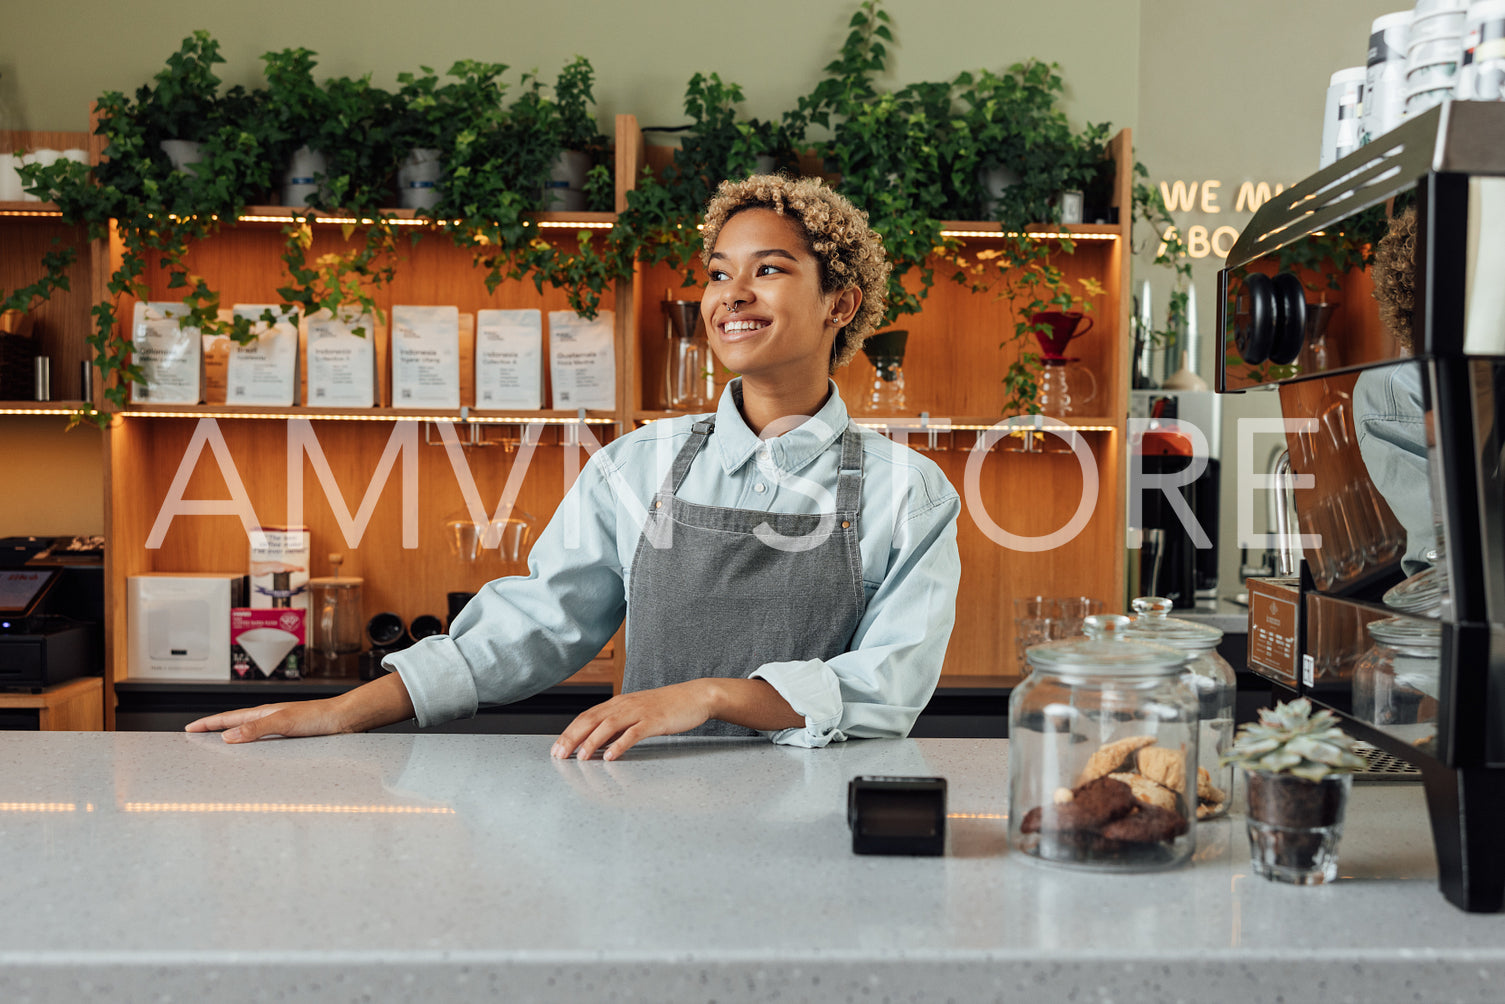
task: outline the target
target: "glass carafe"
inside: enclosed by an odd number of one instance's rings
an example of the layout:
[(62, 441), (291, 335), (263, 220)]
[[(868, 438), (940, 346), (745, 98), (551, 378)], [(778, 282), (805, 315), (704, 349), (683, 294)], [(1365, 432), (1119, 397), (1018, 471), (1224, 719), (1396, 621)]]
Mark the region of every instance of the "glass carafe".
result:
[(1088, 406), (1095, 398), (1097, 384), (1091, 371), (1072, 358), (1045, 356), (1042, 360), (1044, 365), (1040, 378), (1038, 393), (1038, 406), (1041, 414), (1052, 417), (1067, 418), (1090, 414)]
[(356, 677), (359, 671), (358, 658), (362, 645), (362, 633), (365, 622), (362, 610), (362, 578), (341, 576), (337, 574), (341, 561), (339, 555), (331, 555), (330, 560), (336, 571), (335, 576), (310, 579), (308, 584), (310, 599), (308, 611), (308, 650), (311, 675), (348, 678)]
[(699, 411), (713, 407), (715, 396), (714, 378), (715, 364), (700, 316), (699, 301), (668, 300), (662, 305), (666, 316), (667, 352), (665, 379), (665, 407), (670, 410)]
[(907, 410), (904, 385), (903, 363), (908, 331), (891, 330), (875, 333), (863, 342), (863, 352), (874, 367), (862, 405), (868, 414), (893, 416), (905, 414)]

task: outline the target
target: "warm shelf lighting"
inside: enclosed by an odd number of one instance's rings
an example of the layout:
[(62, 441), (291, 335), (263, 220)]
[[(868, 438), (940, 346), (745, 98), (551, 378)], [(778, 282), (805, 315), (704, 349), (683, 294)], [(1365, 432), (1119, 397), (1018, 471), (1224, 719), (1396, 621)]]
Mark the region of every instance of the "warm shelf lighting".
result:
[(78, 411), (77, 407), (72, 408), (54, 407), (38, 408), (0, 408), (0, 415), (55, 415), (62, 416), (71, 415)]
[(126, 802), (120, 808), (126, 812), (180, 812), (199, 813), (222, 812), (263, 813), (386, 814), (408, 814), (455, 815), (455, 809), (448, 807), (435, 807), (388, 805), (352, 805), (305, 803), (202, 803), (180, 802), (155, 803), (149, 802)]
[(60, 210), (34, 210), (6, 209), (0, 211), (0, 215), (8, 217), (51, 218), (61, 218), (63, 214)]
[[(1069, 239), (1075, 241), (1091, 241), (1096, 240), (1115, 241), (1121, 239), (1119, 234), (1056, 232), (1025, 232), (1022, 236), (1038, 239)], [(941, 230), (941, 236), (948, 237), (999, 238), (1021, 236), (1021, 232), (1013, 231), (1008, 232), (985, 230)]]
[(78, 806), (74, 803), (28, 802), (0, 802), (0, 812), (60, 813), (78, 811)]
[[(127, 418), (215, 418), (269, 420), (300, 418), (322, 421), (351, 421), (384, 422), (398, 421), (451, 422), (463, 424), (494, 425), (556, 425), (565, 426), (583, 424), (579, 417), (533, 416), (463, 416), (452, 414), (428, 414), (397, 412), (335, 414), (295, 412), (235, 412), (206, 410), (162, 411), (138, 410), (133, 409), (117, 413)], [(616, 419), (589, 416), (582, 421), (587, 425), (612, 425)], [(17, 411), (18, 414), (36, 414), (36, 411)]]
[(587, 221), (538, 221), (537, 226), (541, 229), (612, 229), (615, 225), (611, 222)]

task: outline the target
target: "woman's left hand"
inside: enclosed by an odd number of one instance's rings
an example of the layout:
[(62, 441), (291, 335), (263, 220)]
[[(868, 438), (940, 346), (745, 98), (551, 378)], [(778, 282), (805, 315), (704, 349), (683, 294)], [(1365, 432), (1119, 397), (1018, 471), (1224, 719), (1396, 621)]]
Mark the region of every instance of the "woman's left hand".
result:
[(603, 759), (612, 761), (645, 737), (677, 734), (697, 727), (715, 716), (711, 701), (712, 688), (702, 679), (619, 695), (580, 714), (563, 732), (552, 748), (551, 755), (556, 758), (566, 758), (576, 753), (580, 759), (588, 759), (604, 748)]

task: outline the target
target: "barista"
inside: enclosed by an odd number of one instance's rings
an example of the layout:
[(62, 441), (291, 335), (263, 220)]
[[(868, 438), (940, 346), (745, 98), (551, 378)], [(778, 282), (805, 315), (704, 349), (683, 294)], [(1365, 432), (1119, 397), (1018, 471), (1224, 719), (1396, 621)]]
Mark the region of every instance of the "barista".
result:
[(956, 614), (958, 494), (933, 462), (851, 422), (829, 373), (850, 361), (884, 314), (888, 264), (864, 214), (817, 181), (759, 176), (721, 186), (706, 211), (702, 257), (707, 279), (701, 314), (719, 362), (741, 376), (727, 384), (715, 414), (658, 422), (619, 438), (593, 455), (530, 554), (528, 574), (489, 583), (442, 634), (384, 659), (392, 673), (336, 698), (242, 709), (196, 720), (188, 731), (223, 730), (227, 742), (360, 731), (415, 717), (422, 727), (474, 714), (480, 704), (513, 702), (561, 682), (592, 658), (627, 619), (626, 662), (622, 694), (581, 714), (558, 738), (552, 755), (616, 758), (644, 737), (663, 734), (764, 735), (781, 744), (817, 747), (851, 737), (903, 737), (934, 691)]
[[(1402, 559), (1402, 571), (1409, 576), (1431, 566), (1438, 543), (1433, 515), (1428, 450), (1432, 437), (1432, 418), (1423, 385), (1423, 368), (1418, 362), (1407, 362), (1362, 371), (1354, 385), (1353, 404), (1358, 444), (1369, 476), (1406, 532), (1407, 544)], [(1415, 255), (1417, 219), (1414, 205), (1391, 219), (1386, 235), (1377, 243), (1373, 267), (1374, 291), (1380, 321), (1408, 355), (1414, 351), (1412, 321), (1415, 299)]]

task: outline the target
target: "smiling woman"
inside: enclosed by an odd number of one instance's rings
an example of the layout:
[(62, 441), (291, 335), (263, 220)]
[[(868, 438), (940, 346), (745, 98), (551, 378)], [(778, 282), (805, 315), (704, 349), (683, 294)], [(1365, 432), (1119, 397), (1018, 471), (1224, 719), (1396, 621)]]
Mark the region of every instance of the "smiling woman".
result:
[(554, 743), (553, 756), (617, 758), (646, 736), (670, 734), (765, 736), (781, 744), (818, 747), (851, 737), (904, 737), (935, 689), (956, 615), (958, 495), (933, 462), (852, 422), (829, 374), (852, 358), (881, 315), (888, 265), (863, 212), (815, 181), (760, 176), (722, 185), (707, 210), (703, 257), (708, 281), (701, 309), (719, 362), (741, 375), (727, 385), (715, 413), (658, 422), (617, 439), (593, 455), (531, 552), (528, 574), (489, 583), (453, 622), (452, 630), (385, 659), (393, 674), (330, 700), (264, 706), (200, 719), (190, 731), (225, 730), (226, 741), (361, 730), (413, 716), (424, 726), (474, 714), (480, 704), (516, 701), (553, 686), (586, 664), (626, 619), (627, 653), (621, 695), (581, 714)]

